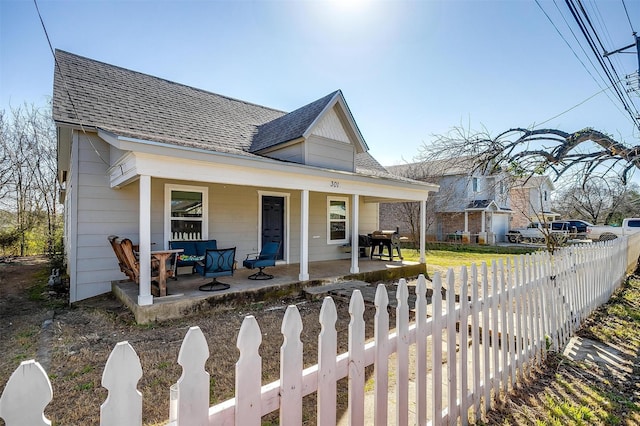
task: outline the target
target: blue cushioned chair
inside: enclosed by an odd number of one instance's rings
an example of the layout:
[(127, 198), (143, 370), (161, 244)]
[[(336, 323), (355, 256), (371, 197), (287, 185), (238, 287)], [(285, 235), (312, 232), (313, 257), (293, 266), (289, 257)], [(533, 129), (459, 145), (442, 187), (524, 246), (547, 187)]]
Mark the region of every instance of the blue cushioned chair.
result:
[(217, 281), (217, 277), (226, 276), (232, 276), (234, 271), (235, 255), (236, 247), (224, 249), (206, 249), (204, 259), (195, 263), (196, 272), (206, 277), (214, 278), (211, 282), (200, 286), (198, 290), (205, 291), (213, 291), (224, 290), (230, 288), (229, 284), (222, 283)]
[(270, 242), (265, 244), (259, 254), (248, 254), (246, 259), (243, 262), (243, 266), (250, 269), (260, 268), (258, 272), (251, 275), (247, 278), (254, 280), (263, 280), (272, 279), (274, 275), (267, 274), (263, 272), (264, 267), (274, 266), (280, 249), (280, 242)]

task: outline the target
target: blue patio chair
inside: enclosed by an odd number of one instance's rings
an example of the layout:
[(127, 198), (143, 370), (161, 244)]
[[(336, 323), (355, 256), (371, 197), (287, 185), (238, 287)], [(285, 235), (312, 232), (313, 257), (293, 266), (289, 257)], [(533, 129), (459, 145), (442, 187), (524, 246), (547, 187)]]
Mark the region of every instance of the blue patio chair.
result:
[(219, 282), (216, 278), (223, 276), (232, 276), (234, 271), (235, 255), (236, 247), (223, 249), (206, 249), (204, 259), (195, 263), (196, 272), (206, 277), (213, 278), (212, 282), (200, 286), (198, 290), (205, 291), (215, 291), (224, 290), (230, 288), (229, 284)]
[(254, 253), (248, 254), (246, 258), (243, 262), (243, 266), (250, 269), (260, 268), (258, 272), (251, 275), (248, 278), (252, 280), (265, 280), (272, 279), (273, 275), (264, 273), (263, 268), (271, 266), (275, 266), (276, 260), (280, 250), (280, 246), (281, 242), (270, 242), (265, 244), (259, 254)]

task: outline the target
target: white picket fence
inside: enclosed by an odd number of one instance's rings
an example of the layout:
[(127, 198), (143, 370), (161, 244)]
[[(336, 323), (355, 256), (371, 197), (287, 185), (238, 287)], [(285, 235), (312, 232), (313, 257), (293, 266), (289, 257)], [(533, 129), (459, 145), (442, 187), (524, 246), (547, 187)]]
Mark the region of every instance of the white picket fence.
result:
[[(623, 240), (566, 248), (552, 255), (537, 253), (478, 267), (463, 268), (458, 277), (450, 270), (443, 279), (436, 273), (431, 284), (421, 275), (416, 283), (415, 322), (409, 323), (408, 285), (404, 279), (398, 283), (395, 332), (389, 333), (388, 294), (383, 284), (378, 286), (375, 298), (374, 340), (365, 343), (364, 302), (359, 290), (351, 296), (348, 352), (337, 355), (336, 309), (331, 297), (325, 298), (319, 319), (323, 329), (318, 337), (318, 364), (303, 370), (302, 322), (296, 306), (287, 307), (282, 324), (281, 371), (280, 380), (265, 385), (261, 384), (261, 359), (258, 352), (262, 336), (255, 317), (246, 316), (236, 340), (240, 355), (236, 365), (236, 397), (214, 406), (209, 407), (209, 374), (204, 370), (209, 351), (205, 336), (198, 327), (189, 328), (177, 358), (184, 372), (171, 390), (169, 425), (260, 425), (262, 416), (279, 409), (280, 425), (302, 425), (303, 396), (317, 392), (317, 425), (334, 425), (340, 422), (356, 425), (373, 424), (465, 424), (478, 418), (490, 408), (493, 400), (516, 386), (519, 379), (528, 377), (533, 366), (542, 362), (548, 349), (559, 350), (590, 313), (609, 298), (625, 277), (627, 247)], [(116, 345), (104, 368), (102, 383), (109, 393), (101, 408), (101, 425), (142, 425), (142, 396), (136, 386), (143, 373), (138, 356), (126, 341)], [(52, 398), (52, 388), (46, 373), (36, 361), (24, 361), (11, 376), (0, 399), (0, 415), (8, 425), (48, 425), (43, 411)], [(337, 419), (336, 407), (337, 381), (348, 376), (348, 419)], [(365, 366), (374, 365), (374, 392), (365, 392)], [(389, 399), (395, 400), (395, 419), (389, 419)], [(389, 376), (394, 377), (394, 386), (389, 386)], [(389, 366), (392, 353), (396, 366)], [(459, 297), (454, 297), (454, 288), (459, 288)], [(429, 285), (432, 291), (430, 301), (427, 295)], [(441, 287), (446, 291), (446, 299), (442, 298)], [(415, 354), (415, 362), (410, 362), (410, 354)]]

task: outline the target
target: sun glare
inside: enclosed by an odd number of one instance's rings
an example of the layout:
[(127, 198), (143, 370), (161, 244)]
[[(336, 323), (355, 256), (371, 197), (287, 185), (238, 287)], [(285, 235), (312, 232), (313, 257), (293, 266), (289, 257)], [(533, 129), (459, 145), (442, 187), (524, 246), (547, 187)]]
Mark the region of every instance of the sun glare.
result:
[(357, 10), (362, 8), (369, 0), (331, 0), (336, 6), (342, 9), (349, 10)]

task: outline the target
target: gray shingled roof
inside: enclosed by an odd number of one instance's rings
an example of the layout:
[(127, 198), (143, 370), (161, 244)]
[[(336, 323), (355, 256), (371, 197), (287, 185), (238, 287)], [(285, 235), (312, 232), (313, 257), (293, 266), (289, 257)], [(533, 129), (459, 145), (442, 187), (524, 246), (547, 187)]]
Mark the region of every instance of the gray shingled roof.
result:
[[(240, 153), (248, 151), (258, 126), (283, 116), (284, 112), (233, 99), (68, 53), (58, 50), (56, 54), (57, 65), (54, 80), (53, 116), (56, 121), (100, 128), (122, 136), (218, 151)], [(69, 99), (64, 89), (68, 89), (74, 104)], [(64, 75), (64, 79), (60, 79), (60, 70)]]
[(283, 116), (259, 126), (253, 140), (251, 151), (255, 152), (289, 141), (302, 137), (304, 133), (311, 125), (330, 102), (340, 92), (336, 91), (322, 98)]
[(410, 163), (385, 167), (392, 173), (415, 179), (428, 181), (434, 178), (438, 179), (443, 176), (464, 175), (468, 175), (473, 169), (474, 165), (474, 161), (473, 157), (467, 156), (456, 157)]
[[(289, 113), (231, 98), (101, 62), (56, 49), (56, 67), (54, 77), (53, 116), (56, 122), (99, 128), (121, 136), (207, 150), (253, 156), (256, 151), (301, 137), (330, 101), (341, 91), (336, 91), (320, 99)], [(356, 154), (357, 172), (376, 176), (397, 177), (389, 173), (369, 153)]]

